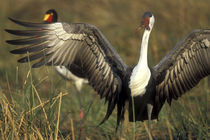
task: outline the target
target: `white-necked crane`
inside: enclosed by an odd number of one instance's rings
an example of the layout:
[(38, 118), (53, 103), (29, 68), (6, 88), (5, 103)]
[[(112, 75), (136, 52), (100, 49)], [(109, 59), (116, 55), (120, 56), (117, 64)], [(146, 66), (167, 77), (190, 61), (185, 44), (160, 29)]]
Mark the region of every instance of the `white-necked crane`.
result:
[[(86, 83), (88, 83), (88, 80), (77, 76), (72, 73), (68, 68), (69, 67), (62, 66), (63, 65), (59, 66), (54, 66), (55, 71), (62, 77), (67, 80), (72, 81), (73, 81), (73, 82), (75, 85), (76, 89), (80, 92), (83, 84)], [(44, 19), (44, 23), (52, 23), (57, 22), (58, 18), (58, 14), (57, 14), (56, 10), (52, 9), (49, 9), (45, 14), (43, 21)]]
[[(70, 23), (60, 22), (49, 24), (44, 24), (23, 22), (11, 19), (9, 19), (17, 24), (33, 29), (31, 30), (5, 30), (9, 33), (20, 36), (33, 36), (25, 39), (9, 40), (6, 42), (13, 45), (28, 45), (28, 46), (10, 51), (14, 54), (23, 54), (28, 52), (30, 56), (25, 56), (17, 61), (22, 63), (35, 60), (40, 60), (32, 65), (33, 69), (45, 65), (61, 65), (67, 67), (75, 74), (88, 79), (89, 83), (108, 104), (107, 111), (102, 123), (107, 120), (112, 113), (116, 105), (117, 107), (117, 126), (119, 125), (120, 121), (124, 119), (125, 103), (129, 101), (129, 121), (141, 121), (148, 120), (149, 128), (150, 130), (150, 119), (158, 119), (158, 115), (165, 101), (171, 104), (172, 99), (177, 100), (181, 95), (195, 86), (203, 78), (210, 74), (210, 29), (202, 29), (194, 30), (178, 43), (174, 47), (158, 64), (153, 67), (148, 67), (147, 57), (148, 43), (150, 34), (154, 25), (155, 19), (151, 12), (145, 12), (142, 18), (141, 27), (145, 28), (141, 44), (140, 58), (137, 64), (134, 68), (126, 65), (112, 46), (99, 29), (92, 25), (81, 23)], [(33, 35), (40, 35), (34, 39)]]

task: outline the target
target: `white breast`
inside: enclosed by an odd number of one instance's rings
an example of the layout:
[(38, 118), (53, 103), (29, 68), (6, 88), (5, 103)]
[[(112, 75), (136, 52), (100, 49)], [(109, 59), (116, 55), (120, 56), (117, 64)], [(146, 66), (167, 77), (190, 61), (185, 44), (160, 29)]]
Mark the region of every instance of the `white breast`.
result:
[(145, 94), (146, 90), (146, 86), (147, 86), (150, 79), (151, 75), (150, 69), (147, 67), (143, 67), (139, 68), (137, 65), (133, 70), (132, 74), (131, 75), (130, 80), (129, 87), (131, 91), (131, 95), (134, 96), (139, 96), (139, 95), (141, 96)]

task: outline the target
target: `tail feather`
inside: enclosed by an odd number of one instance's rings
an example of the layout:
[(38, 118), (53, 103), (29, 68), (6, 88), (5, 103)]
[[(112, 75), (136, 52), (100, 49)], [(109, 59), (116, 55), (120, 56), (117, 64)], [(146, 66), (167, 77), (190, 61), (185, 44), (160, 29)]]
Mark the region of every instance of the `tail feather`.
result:
[(120, 124), (124, 119), (125, 108), (126, 98), (120, 98), (120, 100), (117, 99), (119, 98), (115, 98), (114, 102), (112, 102), (114, 103), (110, 102), (108, 104), (107, 112), (104, 118), (100, 123), (98, 126), (104, 123), (109, 117), (112, 113), (114, 109), (116, 104), (117, 104), (117, 120), (116, 131), (117, 131)]

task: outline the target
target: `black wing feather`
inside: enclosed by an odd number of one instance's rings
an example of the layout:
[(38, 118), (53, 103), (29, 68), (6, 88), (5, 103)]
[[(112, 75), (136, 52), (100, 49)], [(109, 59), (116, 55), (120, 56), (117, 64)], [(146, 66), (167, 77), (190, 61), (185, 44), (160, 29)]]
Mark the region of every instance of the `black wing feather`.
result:
[(155, 66), (154, 69), (156, 72), (155, 79), (157, 84), (156, 89), (156, 104), (158, 107), (154, 109), (156, 109), (157, 115), (160, 110), (166, 99), (169, 104), (171, 104), (172, 99), (176, 99), (199, 83), (200, 80), (210, 74), (210, 29), (202, 29), (200, 30), (196, 30), (192, 32), (188, 35), (173, 48), (160, 62), (160, 63)]
[(42, 35), (44, 35), (49, 34), (49, 33), (45, 31), (40, 29), (41, 30), (13, 30), (5, 29), (5, 31), (11, 34), (19, 36), (31, 36), (38, 37), (37, 34)]
[(48, 37), (50, 36), (41, 36), (37, 37), (32, 37), (23, 39), (9, 40), (5, 41), (9, 44), (14, 45), (23, 45), (36, 44), (41, 43), (45, 41), (55, 39), (55, 36), (50, 38)]
[(8, 19), (17, 24), (22, 26), (36, 28), (43, 29), (41, 28), (46, 28), (49, 26), (46, 24), (38, 23), (34, 23), (26, 22), (15, 20), (9, 17)]
[(10, 52), (14, 54), (24, 54), (28, 52), (31, 53), (31, 52), (35, 52), (43, 50), (43, 49), (47, 47), (45, 46), (49, 43), (47, 42), (43, 42), (45, 43), (41, 43), (30, 46), (25, 47), (16, 49), (11, 51)]

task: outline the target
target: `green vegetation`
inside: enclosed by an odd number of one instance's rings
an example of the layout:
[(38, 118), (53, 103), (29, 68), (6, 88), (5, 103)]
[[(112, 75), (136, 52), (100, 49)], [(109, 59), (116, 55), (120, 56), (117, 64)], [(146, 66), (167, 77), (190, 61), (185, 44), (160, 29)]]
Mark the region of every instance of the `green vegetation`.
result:
[[(129, 123), (127, 117), (117, 133), (115, 132), (116, 120), (116, 110), (111, 116), (109, 120), (101, 126), (97, 127), (105, 115), (106, 107), (89, 85), (84, 87), (81, 94), (82, 108), (85, 114), (82, 120), (80, 117), (80, 109), (77, 91), (72, 83), (67, 82), (58, 76), (51, 67), (44, 67), (37, 69), (30, 69), (30, 64), (19, 64), (15, 61), (21, 56), (14, 56), (8, 52), (15, 46), (7, 45), (4, 41), (15, 37), (3, 32), (5, 28), (13, 29), (19, 27), (10, 22), (6, 17), (11, 17), (25, 21), (40, 22), (46, 10), (53, 8), (57, 10), (59, 17), (59, 21), (74, 22), (83, 22), (97, 25), (116, 49), (125, 62), (130, 65), (135, 65), (139, 56), (139, 48), (140, 40), (142, 33), (138, 35), (134, 33), (136, 28), (140, 22), (141, 15), (146, 11), (150, 11), (155, 15), (156, 21), (154, 29), (152, 32), (149, 45), (149, 57), (150, 65), (156, 64), (176, 43), (179, 40), (192, 30), (198, 28), (210, 28), (210, 23), (209, 0), (180, 0), (174, 1), (164, 0), (160, 1), (148, 0), (135, 1), (119, 0), (91, 0), (87, 1), (75, 0), (50, 0), (46, 1), (42, 0), (1, 0), (0, 9), (0, 140), (15, 139), (28, 139), (32, 140), (37, 139), (43, 140), (60, 139), (69, 139), (76, 140), (80, 139), (93, 140), (105, 140), (109, 139), (120, 140), (128, 140), (133, 138), (140, 139), (148, 139), (147, 126), (147, 122), (138, 122), (133, 129), (133, 123)], [(209, 95), (210, 91), (210, 77), (203, 80), (192, 90), (184, 95), (177, 101), (173, 101), (172, 105), (165, 104), (159, 116), (159, 121), (152, 121), (152, 130), (153, 134), (156, 139), (210, 139), (210, 109), (208, 105), (210, 101)]]

